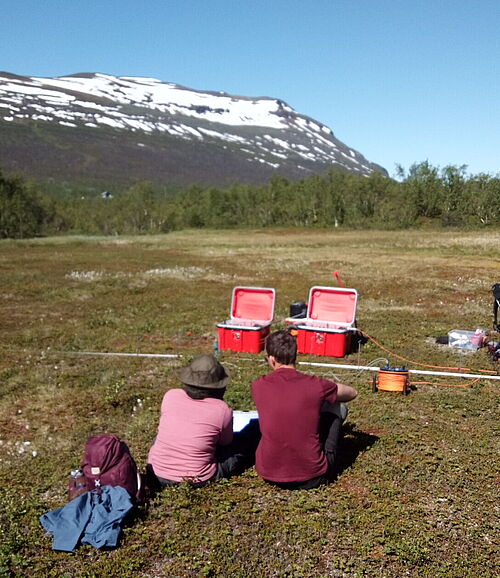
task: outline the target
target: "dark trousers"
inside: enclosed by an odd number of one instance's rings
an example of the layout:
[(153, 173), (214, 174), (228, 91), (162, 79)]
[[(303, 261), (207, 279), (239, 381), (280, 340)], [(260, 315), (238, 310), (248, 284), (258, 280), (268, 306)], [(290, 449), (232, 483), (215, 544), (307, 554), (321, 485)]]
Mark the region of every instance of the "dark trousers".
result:
[(217, 446), (216, 457), (218, 466), (215, 479), (226, 477), (227, 478), (238, 475), (255, 464), (255, 453), (261, 437), (261, 434), (258, 419), (253, 419), (239, 432), (235, 432), (233, 436), (233, 441), (227, 446)]
[(340, 439), (341, 435), (342, 419), (334, 413), (326, 412), (322, 412), (320, 416), (320, 429), (319, 431), (320, 441), (326, 456), (329, 466), (329, 470), (332, 471), (334, 467)]

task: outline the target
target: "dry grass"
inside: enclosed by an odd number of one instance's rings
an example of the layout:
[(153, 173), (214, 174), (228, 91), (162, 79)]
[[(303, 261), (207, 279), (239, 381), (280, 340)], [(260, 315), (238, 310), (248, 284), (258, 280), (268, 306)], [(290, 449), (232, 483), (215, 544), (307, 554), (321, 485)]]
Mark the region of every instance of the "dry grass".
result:
[[(167, 489), (125, 529), (122, 547), (111, 553), (82, 548), (73, 555), (52, 552), (37, 516), (64, 503), (67, 472), (78, 464), (87, 436), (107, 430), (125, 438), (142, 467), (156, 427), (160, 400), (166, 388), (175, 386), (176, 361), (82, 356), (81, 351), (180, 353), (184, 358), (213, 349), (216, 322), (227, 318), (234, 285), (272, 286), (277, 289), (276, 327), (281, 326), (291, 302), (306, 299), (312, 285), (337, 285), (331, 273), (339, 269), (345, 285), (359, 290), (358, 326), (390, 351), (383, 351), (371, 342), (343, 361), (365, 365), (386, 358), (395, 366), (403, 363), (395, 354), (422, 363), (495, 370), (484, 350), (469, 355), (435, 344), (434, 338), (456, 328), (492, 327), (490, 285), (500, 280), (499, 232), (345, 232), (292, 230), (256, 231), (187, 231), (161, 236), (131, 238), (61, 238), (0, 242), (0, 312), (3, 330), (0, 334), (0, 499), (0, 574), (26, 576), (204, 576), (463, 577), (496, 577), (497, 466), (498, 382), (484, 380), (471, 387), (443, 387), (464, 384), (464, 380), (431, 378), (432, 384), (416, 384), (411, 396), (371, 392), (370, 373), (323, 369), (313, 371), (354, 384), (362, 393), (352, 405), (344, 449), (344, 471), (334, 484), (318, 491), (287, 493), (267, 486), (251, 471), (241, 477), (196, 491), (184, 487)], [(261, 355), (221, 353), (233, 377), (226, 399), (234, 408), (251, 409), (250, 381), (267, 370)], [(301, 361), (329, 361), (303, 355)]]

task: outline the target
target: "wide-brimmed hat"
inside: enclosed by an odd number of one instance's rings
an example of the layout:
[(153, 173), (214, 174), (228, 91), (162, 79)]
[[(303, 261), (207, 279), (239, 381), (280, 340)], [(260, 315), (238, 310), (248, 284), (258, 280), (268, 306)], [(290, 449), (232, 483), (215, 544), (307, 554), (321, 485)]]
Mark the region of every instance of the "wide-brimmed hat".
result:
[(221, 363), (212, 355), (205, 354), (194, 358), (188, 366), (181, 368), (178, 372), (178, 377), (184, 384), (202, 388), (219, 389), (225, 388), (230, 381), (230, 377)]

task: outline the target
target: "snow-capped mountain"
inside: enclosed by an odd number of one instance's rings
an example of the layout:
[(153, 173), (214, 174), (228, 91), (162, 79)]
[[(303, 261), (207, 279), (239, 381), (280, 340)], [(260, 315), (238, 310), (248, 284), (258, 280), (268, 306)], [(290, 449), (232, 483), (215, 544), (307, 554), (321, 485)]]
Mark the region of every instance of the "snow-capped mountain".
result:
[(0, 166), (19, 170), (36, 177), (143, 179), (180, 183), (225, 184), (231, 182), (264, 182), (274, 173), (295, 179), (323, 172), (328, 168), (337, 167), (362, 175), (384, 170), (336, 139), (329, 127), (297, 112), (281, 100), (267, 97), (257, 98), (234, 96), (224, 93), (198, 91), (154, 79), (138, 77), (118, 77), (102, 74), (80, 74), (54, 78), (23, 77), (0, 72)]

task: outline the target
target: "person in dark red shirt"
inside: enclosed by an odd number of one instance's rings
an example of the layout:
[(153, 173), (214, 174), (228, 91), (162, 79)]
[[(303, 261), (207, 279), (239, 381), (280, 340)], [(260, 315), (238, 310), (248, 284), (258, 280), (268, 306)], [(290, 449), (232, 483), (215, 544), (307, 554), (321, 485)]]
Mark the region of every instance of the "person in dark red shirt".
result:
[(347, 415), (347, 407), (344, 403), (354, 399), (359, 394), (353, 387), (299, 372), (295, 368), (297, 353), (296, 338), (286, 330), (271, 333), (266, 340), (266, 350), (268, 363), (273, 370), (270, 374), (260, 377), (252, 383), (252, 396), (258, 411), (260, 428), (262, 436), (256, 454), (256, 471), (267, 482), (287, 489), (311, 489), (329, 482), (328, 475), (334, 464), (341, 426)]

